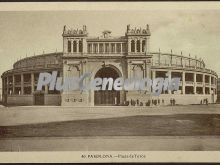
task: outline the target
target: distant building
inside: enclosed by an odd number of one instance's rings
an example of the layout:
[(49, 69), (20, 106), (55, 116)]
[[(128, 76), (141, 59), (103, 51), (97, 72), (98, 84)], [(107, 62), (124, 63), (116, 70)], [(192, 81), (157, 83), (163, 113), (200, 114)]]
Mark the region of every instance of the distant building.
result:
[(218, 78), (217, 92), (217, 102), (220, 103), (220, 78)]
[[(215, 103), (217, 99), (217, 73), (205, 67), (205, 63), (200, 59), (173, 54), (172, 52), (168, 54), (159, 52), (150, 52), (150, 39), (151, 33), (148, 25), (143, 28), (132, 28), (128, 25), (124, 36), (116, 37), (111, 37), (111, 31), (105, 30), (101, 36), (97, 37), (89, 37), (85, 24), (82, 29), (68, 29), (64, 25), (63, 34), (63, 52), (47, 54), (25, 58), (15, 63), (12, 70), (7, 71), (2, 74), (3, 90), (3, 102), (7, 105), (52, 105), (75, 106), (89, 106), (136, 105), (145, 106), (154, 103), (154, 104), (169, 105), (171, 100), (175, 99), (175, 104), (204, 104), (206, 99), (210, 103)], [(128, 78), (135, 78), (133, 77), (143, 78), (147, 77), (153, 79), (159, 77), (167, 78), (180, 77), (181, 81), (179, 90), (175, 92), (167, 91), (163, 91), (160, 96), (153, 96), (151, 93), (143, 91), (116, 91), (112, 90), (80, 92), (81, 91), (70, 91), (66, 92), (50, 91), (46, 85), (42, 92), (36, 91), (36, 87), (39, 73), (44, 72), (50, 72), (58, 70), (58, 74), (64, 78), (71, 76), (78, 77), (87, 72), (92, 72), (91, 80), (97, 77), (111, 77), (115, 79), (119, 77)]]

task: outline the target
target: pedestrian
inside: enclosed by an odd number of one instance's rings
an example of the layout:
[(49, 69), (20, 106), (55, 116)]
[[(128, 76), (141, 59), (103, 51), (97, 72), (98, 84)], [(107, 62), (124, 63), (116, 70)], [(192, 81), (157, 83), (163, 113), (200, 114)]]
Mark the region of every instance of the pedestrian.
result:
[(176, 102), (174, 98), (173, 100), (173, 105), (175, 105), (175, 101)]

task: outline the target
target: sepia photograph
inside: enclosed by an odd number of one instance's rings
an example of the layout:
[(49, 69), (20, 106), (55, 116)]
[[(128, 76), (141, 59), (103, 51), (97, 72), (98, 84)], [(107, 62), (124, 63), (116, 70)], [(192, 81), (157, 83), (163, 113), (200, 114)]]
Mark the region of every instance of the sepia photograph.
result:
[[(87, 159), (102, 158), (111, 159), (115, 158), (144, 160), (147, 155), (139, 151), (220, 151), (220, 78), (217, 78), (220, 74), (220, 6), (218, 2), (207, 5), (200, 3), (187, 4), (185, 8), (177, 3), (176, 8), (171, 8), (173, 3), (165, 4), (160, 2), (154, 3), (143, 2), (132, 7), (132, 3), (119, 3), (108, 8), (100, 7), (96, 1), (90, 8), (82, 5), (82, 10), (74, 7), (75, 3), (60, 5), (62, 10), (58, 9), (59, 4), (55, 4), (54, 10), (37, 7), (22, 10), (21, 7), (16, 8), (16, 3), (11, 9), (0, 7), (0, 111), (0, 152), (77, 151), (89, 151), (108, 152), (104, 154), (80, 154), (81, 158)], [(110, 153), (113, 151), (138, 151), (139, 154)], [(215, 6), (213, 10), (210, 6)]]

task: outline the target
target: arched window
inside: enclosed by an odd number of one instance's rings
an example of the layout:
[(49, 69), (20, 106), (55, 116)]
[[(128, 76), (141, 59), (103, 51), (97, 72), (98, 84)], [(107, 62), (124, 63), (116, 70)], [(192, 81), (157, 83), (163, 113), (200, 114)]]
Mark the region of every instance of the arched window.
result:
[(140, 40), (138, 40), (137, 43), (136, 47), (137, 45), (137, 52), (140, 52)]
[(135, 52), (135, 41), (133, 39), (131, 42), (131, 52)]
[(142, 52), (145, 52), (146, 50), (146, 41), (144, 39), (142, 42)]
[(83, 50), (83, 46), (82, 41), (79, 41), (79, 52), (82, 52)]
[(73, 52), (77, 52), (77, 42), (75, 40), (73, 43)]
[(68, 52), (71, 52), (71, 41), (68, 41)]

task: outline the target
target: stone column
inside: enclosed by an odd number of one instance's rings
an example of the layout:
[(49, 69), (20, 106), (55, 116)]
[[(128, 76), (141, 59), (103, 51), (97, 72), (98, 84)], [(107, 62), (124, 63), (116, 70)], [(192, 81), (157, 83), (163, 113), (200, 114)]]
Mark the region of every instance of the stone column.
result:
[(205, 74), (203, 74), (203, 84), (202, 82), (203, 88), (203, 95), (205, 95)]
[(32, 95), (34, 92), (35, 83), (34, 78), (34, 73), (31, 73), (31, 87)]
[(45, 85), (45, 94), (48, 94), (48, 85)]
[[(86, 73), (87, 68), (86, 70), (86, 68), (87, 64), (86, 66), (86, 61), (81, 61), (81, 67), (80, 72), (82, 76), (85, 72)], [(82, 82), (85, 84), (86, 84), (88, 80), (86, 79)]]
[(121, 45), (121, 53), (123, 53), (123, 46), (122, 48), (123, 44), (122, 42)]
[(211, 75), (209, 75), (209, 92), (211, 95)]
[(146, 60), (145, 62), (145, 78), (149, 78), (150, 79), (151, 78), (150, 67), (147, 62)]
[(156, 77), (156, 71), (153, 70), (152, 73), (152, 79), (153, 81)]
[(73, 53), (73, 40), (71, 40), (71, 53)]
[(91, 53), (93, 53), (93, 43), (91, 43)]
[(150, 52), (150, 36), (147, 36), (146, 43), (146, 51), (147, 53)]
[(79, 53), (79, 40), (77, 40), (76, 43), (76, 53)]
[(83, 49), (83, 53), (88, 53), (87, 50), (87, 43), (85, 38), (83, 38), (82, 43)]
[(16, 76), (12, 75), (12, 79), (13, 79), (12, 85), (13, 89), (12, 90), (12, 94), (16, 93), (15, 92), (15, 77)]
[(68, 40), (65, 38), (63, 38), (63, 49), (64, 53), (67, 53), (68, 51)]
[(173, 57), (171, 53), (170, 58), (170, 66), (172, 66)]
[(159, 51), (158, 60), (159, 66), (161, 63), (161, 53)]
[(115, 42), (114, 47), (114, 53), (117, 53), (117, 44)]
[(185, 94), (185, 71), (183, 71), (182, 74), (182, 94)]
[(106, 53), (105, 48), (105, 43), (103, 43), (103, 53)]
[(147, 77), (148, 79), (147, 74), (148, 76), (147, 69), (147, 61), (145, 59), (144, 64), (144, 77), (142, 78), (146, 78)]
[(140, 41), (140, 52), (142, 52), (142, 38)]
[(128, 51), (130, 54), (131, 50), (131, 39), (128, 39)]
[(99, 43), (97, 43), (97, 53), (99, 53)]
[[(168, 79), (170, 83), (171, 81), (171, 71), (166, 72), (168, 73)], [(168, 90), (168, 94), (172, 94), (171, 90)]]
[[(4, 82), (4, 78), (2, 77), (1, 81), (2, 79), (2, 87), (1, 85), (2, 91), (2, 97), (4, 94), (4, 86), (5, 86)], [(3, 101), (3, 100), (2, 99), (2, 101)]]
[(181, 65), (183, 68), (183, 58), (181, 56)]
[(196, 94), (196, 73), (193, 73), (194, 77), (194, 94)]
[[(2, 78), (2, 97), (5, 93), (5, 81), (3, 77)], [(2, 101), (3, 101), (3, 100), (2, 99)]]
[(9, 92), (9, 77), (7, 75), (7, 79), (6, 77), (7, 80), (6, 85), (7, 96)]
[(137, 40), (135, 38), (135, 51), (134, 51), (136, 54), (137, 50)]
[(128, 60), (127, 65), (128, 69), (127, 70), (127, 78), (131, 78), (131, 65)]
[(22, 73), (21, 75), (21, 95), (25, 94), (24, 93), (24, 78)]

